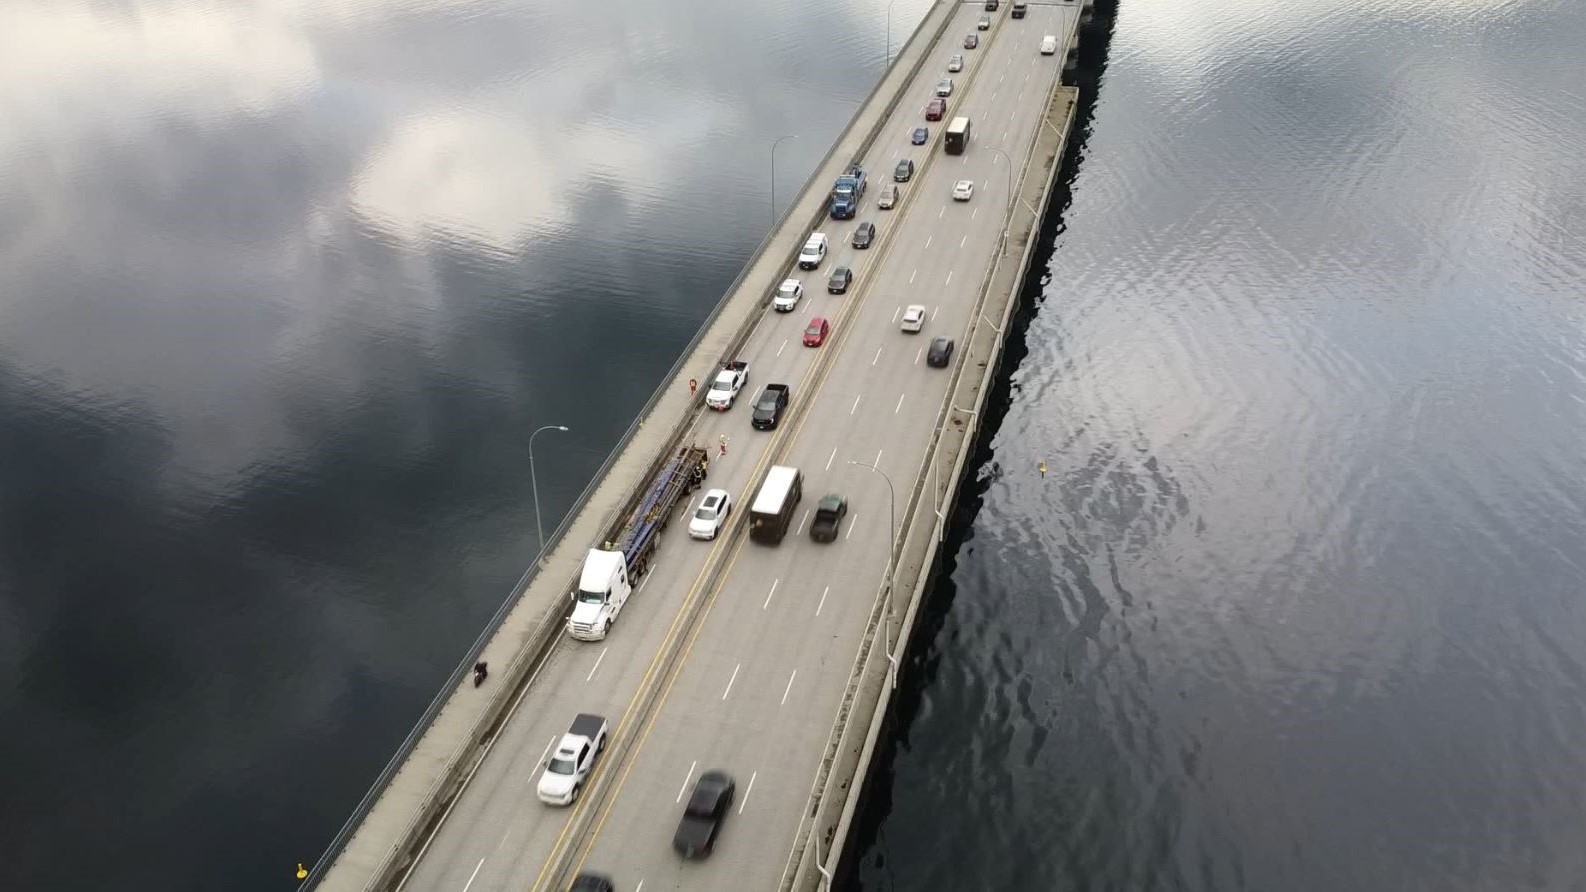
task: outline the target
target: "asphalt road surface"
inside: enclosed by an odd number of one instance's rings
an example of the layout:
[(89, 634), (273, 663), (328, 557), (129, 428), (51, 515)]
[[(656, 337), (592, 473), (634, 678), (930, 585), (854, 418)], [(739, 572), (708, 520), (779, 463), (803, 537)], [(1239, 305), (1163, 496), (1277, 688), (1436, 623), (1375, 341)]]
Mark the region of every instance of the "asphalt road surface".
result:
[[(689, 540), (684, 513), (675, 518), (644, 582), (603, 643), (561, 643), (534, 679), (486, 758), (417, 863), (406, 888), (430, 890), (515, 890), (541, 887), (552, 850), (568, 845), (575, 863), (614, 876), (621, 890), (775, 889), (783, 875), (864, 627), (885, 572), (890, 528), (888, 487), (882, 476), (847, 462), (874, 464), (889, 475), (902, 501), (914, 485), (951, 371), (926, 366), (925, 349), (936, 334), (963, 341), (978, 291), (998, 249), (1008, 203), (1009, 162), (1022, 165), (1064, 56), (1037, 53), (1043, 34), (1065, 35), (1077, 8), (1032, 5), (1025, 20), (1010, 20), (1005, 2), (974, 51), (960, 45), (984, 10), (966, 3), (888, 122), (864, 163), (871, 179), (856, 219), (825, 223), (831, 249), (818, 270), (787, 272), (805, 283), (805, 296), (792, 314), (770, 311), (739, 357), (751, 361), (751, 381), (730, 411), (701, 416), (695, 441), (712, 447), (708, 486), (727, 488), (735, 497), (734, 525), (744, 521), (774, 436), (792, 438), (781, 462), (804, 472), (804, 497), (786, 540), (773, 548), (724, 534), (715, 544)], [(729, 565), (709, 600), (660, 708), (647, 726), (616, 728), (641, 740), (625, 763), (596, 766), (618, 785), (585, 839), (562, 839), (572, 809), (544, 806), (533, 790), (550, 749), (578, 712), (602, 713), (615, 725), (646, 681), (661, 673), (657, 655), (713, 553)], [(684, 863), (669, 844), (693, 780), (709, 769), (725, 770), (737, 779), (737, 798), (711, 858)], [(753, 430), (748, 419), (755, 394), (768, 382), (792, 383), (794, 416), (775, 434)], [(851, 508), (836, 543), (810, 542), (807, 525), (819, 496), (829, 491), (845, 493)], [(924, 108), (953, 53), (966, 56), (943, 121), (925, 122)], [(875, 204), (897, 161), (907, 156), (918, 166), (898, 209), (881, 212)], [(971, 146), (962, 157), (942, 154), (946, 123), (959, 114), (973, 118)], [(821, 348), (803, 347), (800, 334), (814, 315), (832, 319), (833, 330)], [(921, 334), (903, 334), (898, 323), (907, 304), (923, 304), (931, 314)], [(856, 278), (845, 295), (827, 295), (826, 276), (839, 265), (852, 267)], [(852, 249), (849, 236), (861, 220), (877, 224), (877, 242), (867, 250)], [(963, 178), (975, 182), (972, 201), (952, 201), (953, 184)], [(931, 128), (927, 145), (911, 146), (910, 133), (919, 125)], [(819, 351), (840, 351), (823, 371), (814, 367)], [(715, 446), (721, 433), (729, 437), (726, 457)]]

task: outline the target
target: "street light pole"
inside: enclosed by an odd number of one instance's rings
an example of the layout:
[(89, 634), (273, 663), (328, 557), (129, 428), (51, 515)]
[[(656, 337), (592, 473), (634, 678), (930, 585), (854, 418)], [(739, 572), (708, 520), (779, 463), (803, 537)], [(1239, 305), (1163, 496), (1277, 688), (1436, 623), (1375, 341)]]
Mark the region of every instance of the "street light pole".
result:
[(889, 519), (891, 534), (889, 545), (887, 570), (885, 583), (890, 602), (895, 564), (893, 556), (897, 546), (897, 529), (895, 517), (895, 490), (889, 476), (874, 465), (850, 460), (848, 464), (865, 468), (880, 475), (887, 484), (889, 491)]
[(896, 689), (899, 671), (897, 655), (893, 651), (890, 632), (890, 621), (893, 608), (893, 576), (895, 569), (894, 555), (897, 545), (897, 529), (895, 515), (895, 491), (889, 476), (873, 464), (849, 460), (848, 464), (865, 468), (882, 476), (889, 489), (889, 524), (891, 532), (891, 541), (889, 545), (885, 587), (887, 603), (883, 619), (884, 654), (888, 660), (891, 687)]
[(1011, 213), (1013, 208), (1014, 198), (1012, 187), (1012, 162), (1008, 155), (1002, 150), (995, 147), (987, 146), (983, 148), (998, 154), (1007, 164), (1006, 172), (1008, 209), (1005, 217), (1002, 238), (1001, 253), (1005, 253), (1008, 235), (1008, 223), (1011, 218)]
[(544, 546), (543, 528), (541, 518), (533, 449), (534, 439), (539, 433), (548, 430), (557, 430), (565, 433), (570, 429), (563, 425), (545, 425), (535, 430), (531, 435), (528, 442), (528, 450), (530, 463), (531, 479), (537, 533), (539, 544), (539, 550), (537, 554), (537, 560), (543, 556)]
[(783, 140), (797, 138), (797, 135), (790, 134), (779, 137), (775, 140), (771, 148), (771, 179), (770, 183), (771, 203), (771, 224), (774, 229), (777, 220), (776, 213), (776, 201), (775, 197), (776, 175), (775, 160), (777, 147)]

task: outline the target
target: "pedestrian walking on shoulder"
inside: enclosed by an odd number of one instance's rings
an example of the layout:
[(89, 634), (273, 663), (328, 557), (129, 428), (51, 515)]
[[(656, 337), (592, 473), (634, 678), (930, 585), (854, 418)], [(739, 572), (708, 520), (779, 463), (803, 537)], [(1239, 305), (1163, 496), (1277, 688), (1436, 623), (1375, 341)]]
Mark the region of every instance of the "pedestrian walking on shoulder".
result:
[(696, 379), (690, 377), (688, 384), (690, 394), (691, 399), (696, 395), (698, 383)]
[(473, 668), (473, 677), (474, 687), (478, 688), (485, 680), (488, 674), (488, 666), (486, 661), (478, 661)]

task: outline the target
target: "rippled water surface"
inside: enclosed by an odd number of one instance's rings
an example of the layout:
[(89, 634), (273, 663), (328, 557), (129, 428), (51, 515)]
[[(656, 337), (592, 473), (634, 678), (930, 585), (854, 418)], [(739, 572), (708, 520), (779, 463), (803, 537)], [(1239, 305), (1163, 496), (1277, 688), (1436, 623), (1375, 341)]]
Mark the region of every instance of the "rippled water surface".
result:
[[(555, 525), (770, 225), (772, 180), (784, 205), (830, 146), (928, 2), (363, 0), (181, 0), (173, 3), (18, 0), (0, 5), (0, 718), (0, 849), (9, 886), (34, 889), (283, 889), (297, 861), (313, 861), (535, 551), (526, 436), (545, 423), (572, 427), (535, 441), (543, 515)], [(1586, 285), (1586, 8), (1568, 2), (1123, 2), (1087, 59), (1095, 104), (1054, 225), (1033, 312), (916, 654), (896, 738), (869, 803), (849, 885), (871, 889), (1554, 889), (1586, 885), (1583, 566), (1586, 562)]]
[(1062, 212), (1000, 420), (959, 520), (963, 527), (918, 646), (895, 749), (867, 810), (856, 872), (862, 889), (1586, 889), (1586, 600), (1586, 113), (1586, 8), (1568, 3), (1236, 2), (1191, 5), (1123, 0), (1113, 25), (1085, 146), (1069, 164), (1071, 202)]
[(0, 5), (0, 721), (0, 860), (14, 889), (285, 889), (298, 861), (313, 863), (535, 552), (526, 437), (544, 423), (572, 427), (535, 440), (543, 516), (554, 527), (771, 225), (772, 141), (785, 134), (773, 171), (785, 207), (882, 73), (890, 18), (895, 48), (929, 5), (911, 0), (809, 8), (792, 0), (568, 3), (494, 0), (12, 0)]

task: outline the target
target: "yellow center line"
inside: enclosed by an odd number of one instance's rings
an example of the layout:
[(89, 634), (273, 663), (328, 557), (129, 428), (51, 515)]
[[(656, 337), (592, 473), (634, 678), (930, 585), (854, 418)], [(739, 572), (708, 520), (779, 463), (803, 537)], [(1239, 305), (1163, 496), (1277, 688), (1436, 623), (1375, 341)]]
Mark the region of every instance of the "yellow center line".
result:
[[(638, 740), (631, 752), (626, 755), (623, 771), (609, 797), (607, 797), (594, 827), (580, 848), (574, 874), (582, 869), (607, 821), (644, 746), (687, 661), (723, 586), (717, 583), (712, 589), (682, 653), (672, 667), (660, 697), (646, 722)], [(894, 231), (902, 230), (904, 220), (913, 203), (912, 198), (916, 190), (912, 189), (899, 199), (905, 206), (899, 210), (898, 225), (888, 229), (883, 244), (877, 249), (879, 257), (875, 262), (866, 265), (867, 270), (878, 269), (883, 265), (897, 239), (892, 237)], [(867, 275), (854, 300), (845, 302), (843, 322), (856, 315), (869, 294), (874, 276)], [(802, 434), (805, 424), (814, 413), (804, 410), (788, 435), (785, 448), (790, 452)], [(835, 359), (810, 371), (817, 372), (820, 380), (812, 393), (819, 394), (831, 372), (837, 364)], [(743, 541), (739, 540), (720, 579), (727, 580), (743, 549)], [(833, 336), (838, 342), (836, 348), (840, 350), (848, 335), (850, 326), (844, 324)], [(929, 152), (917, 174), (922, 183), (936, 152)], [(749, 481), (757, 480), (760, 467), (777, 443), (769, 444)], [(972, 84), (975, 76), (982, 66), (977, 66), (967, 80)], [(537, 880), (534, 888), (539, 890), (541, 880)], [(547, 867), (556, 862), (554, 858), (547, 862)], [(802, 388), (806, 382), (802, 378), (799, 383)], [(808, 371), (803, 378), (810, 377)]]
[[(594, 827), (578, 850), (578, 859), (574, 874), (581, 870), (624, 788), (633, 766), (666, 703), (723, 586), (719, 584), (713, 586), (680, 656), (671, 666), (662, 691), (632, 750), (625, 754), (623, 769), (615, 787), (605, 799)], [(719, 579), (727, 579), (743, 550), (744, 540), (733, 535), (715, 545), (692, 585), (638, 688), (625, 709), (622, 718), (613, 730), (613, 736), (625, 726), (635, 706), (645, 692), (654, 673), (702, 584), (716, 560), (719, 549), (730, 542), (736, 543)], [(779, 431), (786, 439), (773, 439), (762, 451), (748, 479), (749, 484), (758, 479), (773, 453), (785, 443), (785, 453), (792, 450), (813, 412), (802, 410), (790, 431)], [(878, 259), (865, 265), (867, 272), (881, 269), (896, 240), (892, 232), (902, 229), (917, 188), (900, 194), (898, 224), (879, 236)], [(566, 837), (581, 812), (574, 812), (565, 823), (531, 889), (540, 890), (566, 843)], [(835, 357), (829, 363), (818, 363), (799, 378), (799, 387), (802, 391), (812, 375), (820, 379), (808, 392), (818, 396), (836, 363)], [(852, 301), (845, 301), (841, 321), (845, 323), (856, 315), (870, 294), (873, 276), (867, 274)], [(839, 353), (848, 336), (850, 326), (843, 324), (833, 333), (834, 347)], [(917, 173), (917, 182), (922, 183), (937, 153), (929, 150)], [(978, 63), (966, 79), (966, 93), (984, 66)], [(596, 797), (585, 797), (574, 808), (581, 809)], [(995, 40), (995, 32), (985, 49)]]

